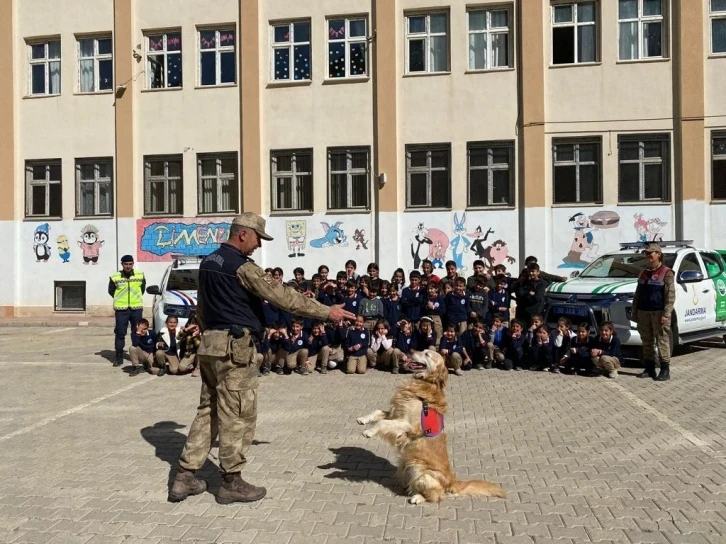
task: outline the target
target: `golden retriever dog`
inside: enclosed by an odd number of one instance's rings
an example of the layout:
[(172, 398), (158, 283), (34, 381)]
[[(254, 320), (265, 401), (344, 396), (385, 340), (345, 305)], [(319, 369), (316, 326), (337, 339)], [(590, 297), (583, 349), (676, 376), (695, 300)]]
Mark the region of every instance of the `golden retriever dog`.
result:
[(409, 362), (404, 365), (414, 376), (398, 389), (391, 400), (391, 408), (387, 411), (377, 410), (366, 416), (356, 419), (359, 425), (373, 424), (362, 433), (367, 439), (377, 436), (397, 449), (400, 455), (397, 477), (410, 496), (409, 503), (441, 502), (445, 495), (458, 496), (465, 495), (506, 497), (504, 490), (496, 484), (482, 480), (459, 481), (452, 471), (447, 449), (445, 432), (433, 437), (426, 436), (421, 425), (421, 415), (425, 400), (429, 408), (445, 414), (447, 406), (444, 390), (448, 377), (448, 372), (443, 357), (435, 351), (427, 350), (420, 352), (411, 352)]

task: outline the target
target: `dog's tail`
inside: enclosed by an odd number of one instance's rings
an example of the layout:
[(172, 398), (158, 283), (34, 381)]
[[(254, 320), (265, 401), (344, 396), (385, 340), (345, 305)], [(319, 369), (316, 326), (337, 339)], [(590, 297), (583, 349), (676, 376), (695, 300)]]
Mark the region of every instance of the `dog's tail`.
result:
[(484, 480), (456, 480), (451, 487), (449, 491), (452, 495), (469, 496), (491, 496), (505, 498), (507, 493), (498, 485)]

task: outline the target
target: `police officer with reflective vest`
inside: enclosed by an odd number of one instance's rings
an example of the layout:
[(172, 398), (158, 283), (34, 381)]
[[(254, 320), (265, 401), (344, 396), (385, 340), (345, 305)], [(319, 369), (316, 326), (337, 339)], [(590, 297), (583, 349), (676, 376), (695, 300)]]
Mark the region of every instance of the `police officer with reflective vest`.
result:
[(124, 255), (121, 259), (122, 269), (111, 276), (108, 286), (108, 294), (114, 298), (113, 304), (115, 313), (115, 359), (113, 366), (117, 367), (123, 365), (123, 351), (126, 333), (129, 323), (131, 323), (131, 338), (132, 346), (138, 345), (138, 338), (136, 332), (136, 327), (143, 314), (143, 296), (146, 286), (146, 280), (143, 272), (134, 269), (134, 258), (130, 255)]
[(202, 388), (198, 412), (189, 432), (169, 496), (169, 501), (176, 502), (206, 491), (206, 483), (196, 477), (195, 473), (206, 461), (214, 440), (219, 437), (219, 462), (223, 480), (216, 497), (217, 503), (250, 502), (263, 499), (267, 489), (249, 484), (240, 475), (247, 461), (246, 455), (254, 437), (257, 417), (257, 394), (258, 376), (255, 342), (261, 339), (265, 328), (263, 300), (267, 300), (276, 307), (291, 313), (319, 320), (354, 320), (355, 315), (343, 309), (343, 305), (326, 306), (300, 293), (294, 288), (279, 283), (249, 258), (262, 241), (273, 239), (265, 231), (265, 219), (253, 213), (244, 213), (233, 220), (227, 241), (200, 263), (197, 315), (202, 335), (198, 355), (202, 378)]
[[(666, 381), (670, 379), (670, 337), (671, 317), (675, 301), (674, 272), (662, 263), (662, 248), (657, 243), (647, 243), (644, 252), (647, 262), (646, 267), (640, 274), (633, 301), (632, 320), (636, 322), (643, 346), (645, 370), (638, 376), (642, 378), (651, 378), (657, 381)], [(655, 345), (657, 345), (660, 361), (660, 371), (656, 377)]]

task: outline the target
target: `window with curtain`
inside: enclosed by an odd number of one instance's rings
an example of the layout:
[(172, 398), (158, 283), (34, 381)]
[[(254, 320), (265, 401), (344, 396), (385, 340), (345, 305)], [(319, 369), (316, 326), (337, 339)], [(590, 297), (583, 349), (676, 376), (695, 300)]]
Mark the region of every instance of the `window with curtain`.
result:
[(595, 62), (597, 58), (597, 11), (595, 2), (579, 2), (564, 4), (557, 3), (551, 6), (552, 24), (552, 65)]
[(57, 95), (61, 93), (61, 43), (59, 38), (54, 40), (38, 41), (32, 43), (28, 43), (29, 65), (29, 95)]
[(181, 154), (171, 156), (144, 156), (144, 191), (145, 215), (181, 215), (183, 211), (183, 191), (182, 158)]
[(506, 9), (472, 9), (468, 13), (469, 61), (468, 65), (470, 71), (487, 70), (510, 67), (510, 11)]
[(110, 36), (104, 37), (88, 37), (78, 38), (79, 80), (79, 93), (89, 93), (112, 90), (113, 82), (113, 53), (112, 40)]
[(662, 58), (666, 56), (665, 47), (665, 0), (618, 0), (619, 40), (619, 60), (635, 60), (653, 58)]
[(358, 209), (369, 209), (370, 168), (369, 159), (370, 148), (329, 148), (328, 153), (328, 209), (333, 210)]
[(437, 145), (406, 145), (406, 204), (408, 208), (451, 208), (451, 149), (449, 144)]
[(514, 142), (474, 142), (467, 145), (468, 200), (468, 207), (503, 206), (514, 206)]
[(618, 198), (619, 202), (661, 201), (666, 202), (670, 200), (670, 136), (666, 134), (649, 134), (645, 135), (621, 135), (618, 139), (618, 160), (619, 164), (618, 183), (619, 191)]
[(286, 211), (290, 210), (313, 211), (313, 205), (312, 149), (301, 150), (275, 151), (271, 152), (271, 199), (273, 211)]
[(310, 20), (285, 23), (276, 23), (272, 25), (271, 31), (272, 48), (270, 81), (307, 81), (311, 79), (311, 25)]
[(146, 35), (147, 51), (147, 84), (149, 89), (161, 89), (182, 87), (182, 36), (181, 31)]
[(407, 14), (406, 19), (406, 73), (426, 73), (445, 72), (449, 70), (449, 47), (448, 24), (448, 12), (437, 12), (426, 14)]
[(199, 86), (209, 86), (233, 84), (236, 82), (236, 56), (235, 52), (236, 42), (236, 33), (234, 29), (198, 29), (199, 59)]
[(714, 54), (726, 54), (726, 0), (710, 0), (711, 34), (711, 52)]
[(95, 159), (76, 159), (76, 217), (100, 216), (113, 216), (113, 161), (111, 157)]
[(237, 153), (225, 153), (221, 154), (198, 154), (197, 159), (198, 181), (198, 214), (229, 214), (238, 213), (239, 207), (239, 184), (237, 158)]
[(328, 78), (351, 78), (368, 76), (367, 22), (366, 18), (337, 18), (328, 20)]
[(62, 214), (62, 191), (61, 162), (58, 158), (51, 160), (27, 161), (25, 166), (26, 172), (26, 218), (47, 217), (60, 218)]

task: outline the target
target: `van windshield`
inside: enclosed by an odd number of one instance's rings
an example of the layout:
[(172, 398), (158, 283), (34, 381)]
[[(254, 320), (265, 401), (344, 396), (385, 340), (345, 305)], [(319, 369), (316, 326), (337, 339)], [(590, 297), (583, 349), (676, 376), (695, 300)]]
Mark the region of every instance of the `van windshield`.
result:
[[(646, 256), (640, 253), (608, 255), (599, 258), (592, 263), (581, 273), (579, 277), (586, 278), (614, 278), (637, 279), (647, 264)], [(672, 269), (674, 265), (676, 256), (675, 254), (663, 254), (663, 261), (666, 266)]]

